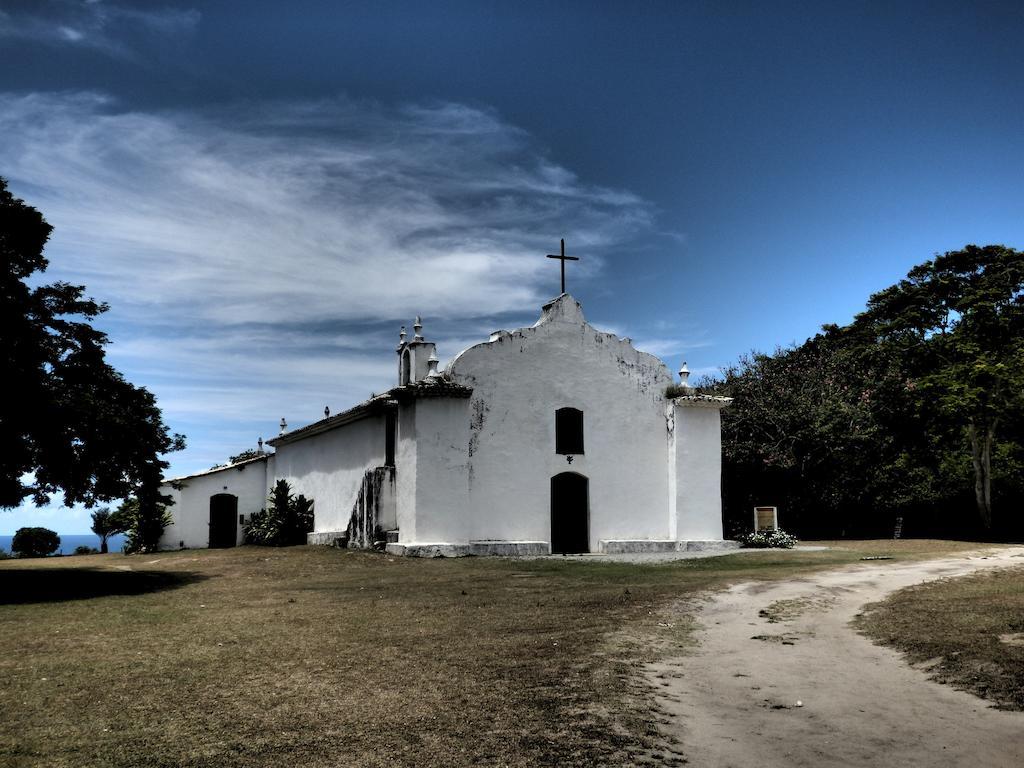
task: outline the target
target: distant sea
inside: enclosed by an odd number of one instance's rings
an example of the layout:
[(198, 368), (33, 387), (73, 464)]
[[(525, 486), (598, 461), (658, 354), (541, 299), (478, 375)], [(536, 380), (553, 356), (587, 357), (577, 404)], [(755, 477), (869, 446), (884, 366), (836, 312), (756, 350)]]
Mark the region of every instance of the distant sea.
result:
[[(73, 553), (76, 547), (84, 545), (98, 550), (100, 546), (99, 536), (91, 534), (60, 534), (60, 554), (69, 555)], [(122, 550), (125, 538), (124, 534), (108, 537), (108, 546), (109, 552), (118, 552)], [(10, 535), (4, 536), (0, 534), (0, 548), (10, 555), (11, 551), (11, 543), (14, 537)]]

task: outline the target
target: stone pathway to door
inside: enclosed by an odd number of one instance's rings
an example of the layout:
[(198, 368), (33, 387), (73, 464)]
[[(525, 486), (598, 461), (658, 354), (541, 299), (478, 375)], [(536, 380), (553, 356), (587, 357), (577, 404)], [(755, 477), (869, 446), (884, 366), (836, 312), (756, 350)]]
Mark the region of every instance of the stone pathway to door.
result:
[[(659, 705), (668, 714), (662, 730), (679, 740), (678, 752), (695, 768), (774, 768), (852, 766), (959, 766), (1006, 768), (1024, 766), (1024, 713), (995, 710), (973, 695), (929, 681), (925, 673), (904, 663), (897, 652), (875, 645), (848, 625), (861, 606), (901, 588), (932, 579), (969, 574), (988, 567), (1024, 566), (1024, 548), (1013, 548), (911, 564), (867, 563), (781, 583), (744, 583), (715, 594), (698, 608), (700, 646), (694, 654), (648, 666), (647, 677), (658, 690)], [(780, 601), (793, 608), (781, 622), (772, 623), (759, 612)]]

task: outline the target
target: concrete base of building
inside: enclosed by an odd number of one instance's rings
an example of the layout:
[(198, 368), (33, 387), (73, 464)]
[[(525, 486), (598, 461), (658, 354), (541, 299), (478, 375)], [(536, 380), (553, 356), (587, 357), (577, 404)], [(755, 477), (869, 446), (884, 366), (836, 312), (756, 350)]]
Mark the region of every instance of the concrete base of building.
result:
[(411, 557), (451, 557), (474, 556), (534, 556), (550, 554), (549, 542), (535, 541), (480, 540), (466, 543), (387, 543), (386, 550), (388, 554)]
[(718, 551), (731, 550), (741, 548), (739, 542), (728, 540), (600, 540), (599, 544), (599, 552), (606, 554), (663, 553), (693, 551)]
[[(550, 554), (550, 542), (544, 541), (477, 540), (464, 543), (436, 542), (386, 543), (385, 550), (389, 555), (411, 557), (454, 557), (477, 556), (534, 557)], [(729, 540), (600, 540), (597, 554), (638, 554), (707, 551), (726, 551), (740, 548), (740, 543)], [(307, 544), (347, 547), (347, 533), (337, 532), (316, 532), (307, 534)]]

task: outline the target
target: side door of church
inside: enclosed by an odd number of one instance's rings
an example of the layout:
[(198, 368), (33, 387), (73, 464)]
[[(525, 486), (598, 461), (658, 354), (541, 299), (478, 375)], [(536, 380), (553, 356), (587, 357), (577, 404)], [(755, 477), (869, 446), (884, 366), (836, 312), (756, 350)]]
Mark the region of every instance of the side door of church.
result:
[(231, 494), (221, 493), (210, 497), (209, 548), (225, 548), (237, 546), (237, 516), (238, 498)]

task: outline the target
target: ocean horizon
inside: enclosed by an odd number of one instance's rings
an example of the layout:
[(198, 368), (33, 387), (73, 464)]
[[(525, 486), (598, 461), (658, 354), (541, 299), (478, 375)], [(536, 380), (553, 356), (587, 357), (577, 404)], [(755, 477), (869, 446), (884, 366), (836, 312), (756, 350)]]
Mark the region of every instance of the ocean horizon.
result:
[[(60, 534), (60, 547), (55, 554), (71, 555), (77, 546), (88, 546), (98, 550), (100, 546), (100, 538), (95, 534), (89, 533), (87, 534)], [(121, 552), (123, 548), (125, 537), (123, 533), (108, 537), (108, 552)], [(11, 555), (11, 545), (14, 535), (0, 535), (0, 549)]]

